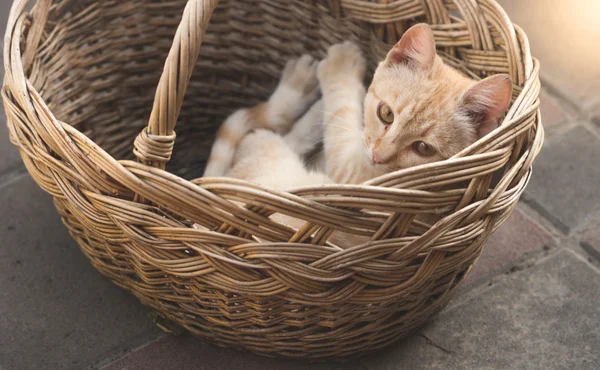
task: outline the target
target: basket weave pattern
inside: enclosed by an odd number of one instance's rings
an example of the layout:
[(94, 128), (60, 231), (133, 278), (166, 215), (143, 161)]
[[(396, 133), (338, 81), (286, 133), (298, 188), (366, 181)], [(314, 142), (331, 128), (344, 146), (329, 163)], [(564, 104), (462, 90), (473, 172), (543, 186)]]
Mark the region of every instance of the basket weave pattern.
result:
[[(259, 353), (291, 357), (324, 358), (352, 355), (382, 347), (414, 330), (447, 303), (479, 255), (489, 236), (510, 216), (531, 175), (531, 166), (544, 141), (539, 112), (538, 62), (531, 57), (526, 34), (509, 20), (493, 0), (189, 0), (63, 0), (38, 0), (30, 11), (27, 0), (16, 0), (10, 14), (3, 55), (6, 74), (2, 92), (11, 140), (19, 148), (28, 171), (43, 189), (51, 194), (65, 225), (93, 265), (112, 281), (136, 295), (144, 303), (196, 334), (221, 345), (244, 347)], [(285, 61), (306, 52), (322, 57), (330, 44), (349, 39), (359, 43), (372, 68), (410, 24), (424, 21), (432, 25), (439, 52), (447, 63), (475, 77), (508, 72), (515, 86), (513, 104), (500, 128), (447, 161), (395, 172), (361, 185), (335, 185), (280, 192), (232, 179), (191, 179), (200, 173), (219, 122), (238, 107), (253, 104), (270, 95)], [(343, 250), (327, 242), (333, 230), (372, 236), (371, 243)], [(282, 213), (306, 220), (306, 225), (297, 231), (268, 219), (272, 213)], [(415, 218), (422, 214), (442, 217), (431, 227)], [(195, 222), (212, 231), (194, 228)]]

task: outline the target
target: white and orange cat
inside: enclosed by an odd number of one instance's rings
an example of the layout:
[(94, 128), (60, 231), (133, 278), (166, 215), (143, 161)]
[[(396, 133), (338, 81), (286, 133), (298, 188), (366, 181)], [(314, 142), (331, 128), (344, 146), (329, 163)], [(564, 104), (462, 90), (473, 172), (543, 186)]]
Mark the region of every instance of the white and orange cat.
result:
[[(492, 76), (478, 82), (464, 76), (444, 63), (436, 53), (433, 34), (428, 25), (418, 24), (409, 29), (378, 66), (368, 90), (363, 85), (366, 63), (358, 47), (349, 42), (333, 45), (324, 60), (317, 64), (309, 55), (287, 63), (277, 88), (268, 101), (252, 108), (239, 110), (230, 116), (220, 128), (207, 165), (204, 176), (227, 176), (258, 183), (281, 190), (304, 186), (331, 183), (357, 184), (392, 171), (449, 158), (496, 128), (510, 103), (512, 90), (510, 78), (504, 74)], [(302, 158), (323, 139), (321, 165), (314, 170), (306, 167)], [(364, 237), (334, 233), (334, 242), (347, 246), (366, 241)], [(304, 221), (278, 214), (272, 217), (294, 228), (302, 226)], [(320, 88), (323, 98), (315, 103)], [(308, 112), (299, 117), (309, 107)]]

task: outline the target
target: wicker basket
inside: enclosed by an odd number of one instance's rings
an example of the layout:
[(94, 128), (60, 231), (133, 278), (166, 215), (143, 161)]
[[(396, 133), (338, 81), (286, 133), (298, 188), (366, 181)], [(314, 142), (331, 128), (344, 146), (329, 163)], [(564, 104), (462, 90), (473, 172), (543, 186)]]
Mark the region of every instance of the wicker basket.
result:
[[(412, 331), (445, 305), (479, 256), (487, 239), (511, 214), (531, 175), (531, 166), (544, 141), (539, 112), (538, 62), (531, 57), (526, 34), (511, 22), (498, 4), (491, 0), (189, 0), (110, 0), (37, 0), (32, 8), (27, 0), (16, 0), (10, 13), (4, 51), (5, 79), (2, 93), (12, 142), (18, 146), (29, 173), (52, 197), (65, 225), (95, 267), (112, 281), (136, 295), (144, 303), (195, 334), (221, 345), (243, 347), (258, 353), (288, 357), (329, 358), (363, 353), (386, 345)], [(221, 120), (238, 107), (253, 104), (270, 95), (285, 61), (306, 52), (322, 57), (330, 44), (348, 39), (358, 42), (370, 61), (370, 70), (410, 24), (425, 21), (432, 25), (441, 56), (450, 64), (477, 78), (500, 72), (510, 74), (515, 85), (513, 102), (501, 127), (450, 160), (391, 173), (361, 186), (336, 185), (279, 192), (234, 179), (210, 178), (196, 180)], [(372, 237), (372, 243), (342, 250), (326, 242), (334, 229)], [(297, 231), (268, 219), (276, 211), (305, 219), (307, 224)], [(416, 214), (442, 215), (441, 221), (429, 226), (415, 219)], [(195, 223), (208, 227), (212, 232), (192, 227)], [(173, 130), (177, 120), (177, 141)]]

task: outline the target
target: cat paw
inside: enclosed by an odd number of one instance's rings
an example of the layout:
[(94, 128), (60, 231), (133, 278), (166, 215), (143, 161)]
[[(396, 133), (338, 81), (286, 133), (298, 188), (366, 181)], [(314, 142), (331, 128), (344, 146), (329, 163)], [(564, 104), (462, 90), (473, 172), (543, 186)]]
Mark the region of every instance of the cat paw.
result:
[(319, 63), (317, 75), (322, 87), (332, 84), (349, 81), (358, 81), (362, 83), (366, 69), (366, 61), (359, 47), (350, 41), (331, 46), (328, 50), (327, 57)]
[(315, 95), (315, 101), (318, 93), (318, 80), (316, 74), (318, 63), (312, 56), (305, 54), (299, 58), (288, 61), (282, 73), (280, 84), (288, 87), (294, 90), (301, 92), (303, 96), (308, 96)]
[(309, 55), (303, 55), (302, 57), (288, 61), (284, 69), (279, 83), (276, 89), (271, 96), (268, 102), (269, 112), (271, 112), (272, 119), (267, 127), (279, 133), (285, 133), (289, 131), (294, 122), (318, 99), (320, 92), (318, 81), (316, 74), (318, 63), (314, 58)]

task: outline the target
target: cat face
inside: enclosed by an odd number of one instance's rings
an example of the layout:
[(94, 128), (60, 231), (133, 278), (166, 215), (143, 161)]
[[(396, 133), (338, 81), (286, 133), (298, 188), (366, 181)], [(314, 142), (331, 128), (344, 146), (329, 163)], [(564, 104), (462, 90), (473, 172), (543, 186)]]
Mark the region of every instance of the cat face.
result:
[(378, 66), (364, 102), (365, 144), (366, 154), (374, 165), (394, 170), (405, 168), (449, 158), (496, 128), (511, 100), (512, 86), (508, 75), (496, 75), (477, 82), (464, 76), (445, 64), (436, 53), (433, 33), (427, 25), (420, 24), (410, 28), (388, 54), (387, 58)]

